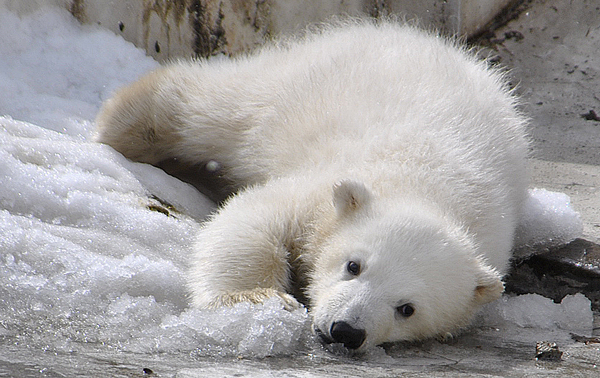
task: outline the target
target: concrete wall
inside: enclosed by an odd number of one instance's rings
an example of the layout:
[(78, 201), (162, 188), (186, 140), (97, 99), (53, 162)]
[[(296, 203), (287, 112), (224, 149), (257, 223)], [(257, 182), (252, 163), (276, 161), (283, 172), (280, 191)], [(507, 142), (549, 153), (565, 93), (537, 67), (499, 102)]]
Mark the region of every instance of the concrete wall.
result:
[(80, 22), (100, 24), (142, 48), (159, 60), (185, 56), (207, 56), (223, 53), (233, 55), (254, 48), (277, 34), (294, 32), (309, 23), (323, 21), (335, 14), (364, 15), (378, 17), (393, 14), (402, 16), (409, 20), (418, 19), (423, 25), (436, 27), (449, 34), (471, 35), (477, 32), (501, 10), (513, 0), (206, 0), (0, 0), (0, 9), (7, 8), (23, 13), (31, 11), (45, 5), (66, 7)]

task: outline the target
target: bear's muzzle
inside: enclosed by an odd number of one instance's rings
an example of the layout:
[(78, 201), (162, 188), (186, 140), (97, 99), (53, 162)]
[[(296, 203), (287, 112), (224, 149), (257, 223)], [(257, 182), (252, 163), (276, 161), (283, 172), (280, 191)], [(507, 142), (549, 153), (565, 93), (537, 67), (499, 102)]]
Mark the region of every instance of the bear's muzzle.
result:
[(317, 329), (316, 331), (323, 341), (327, 343), (342, 343), (347, 349), (358, 349), (364, 342), (366, 338), (366, 331), (363, 329), (357, 329), (353, 327), (348, 323), (344, 321), (339, 321), (333, 323), (330, 329), (329, 335), (328, 335)]

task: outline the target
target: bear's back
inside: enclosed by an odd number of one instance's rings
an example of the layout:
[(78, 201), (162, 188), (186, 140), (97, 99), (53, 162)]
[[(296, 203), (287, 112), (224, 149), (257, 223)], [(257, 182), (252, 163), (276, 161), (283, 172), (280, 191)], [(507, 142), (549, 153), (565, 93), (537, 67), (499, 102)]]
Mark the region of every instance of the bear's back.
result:
[[(491, 158), (507, 159), (507, 156), (493, 156), (494, 146), (503, 145), (500, 155), (509, 154), (521, 155), (526, 146), (523, 118), (515, 110), (515, 100), (506, 88), (501, 75), (443, 37), (427, 34), (411, 27), (388, 23), (382, 25), (360, 23), (351, 27), (332, 27), (302, 39), (266, 48), (256, 55), (233, 62), (234, 71), (226, 67), (220, 72), (231, 80), (240, 79), (238, 106), (233, 113), (245, 124), (244, 138), (236, 154), (238, 165), (252, 168), (258, 181), (269, 177), (323, 166), (356, 167), (374, 159), (389, 159), (399, 162), (422, 155), (424, 147), (447, 160), (449, 154), (468, 155), (472, 164), (479, 159), (483, 165)], [(516, 151), (505, 151), (512, 145)]]
[(302, 42), (267, 50), (253, 64), (271, 70), (269, 90), (253, 98), (266, 100), (259, 107), (268, 110), (256, 118), (240, 157), (251, 157), (239, 167), (254, 167), (261, 177), (288, 175), (330, 175), (333, 180), (353, 178), (366, 183), (380, 196), (393, 198), (420, 196), (437, 203), (473, 233), (484, 251), (488, 252), (493, 265), (503, 272), (512, 241), (511, 237), (528, 182), (525, 160), (528, 153), (525, 118), (516, 110), (516, 100), (507, 88), (502, 74), (487, 67), (486, 63), (444, 38), (422, 32), (410, 27), (393, 24), (375, 25), (367, 23), (355, 27), (327, 30)]

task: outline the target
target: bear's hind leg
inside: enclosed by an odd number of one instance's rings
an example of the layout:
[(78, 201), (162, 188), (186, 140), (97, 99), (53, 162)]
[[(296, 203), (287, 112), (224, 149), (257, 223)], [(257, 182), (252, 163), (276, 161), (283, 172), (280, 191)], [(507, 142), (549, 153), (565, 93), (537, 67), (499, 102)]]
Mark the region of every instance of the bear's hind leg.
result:
[[(247, 182), (231, 176), (229, 168), (238, 163), (233, 156), (239, 147), (242, 131), (246, 126), (243, 120), (236, 122), (226, 118), (238, 112), (230, 109), (240, 100), (221, 95), (217, 90), (211, 90), (203, 75), (205, 66), (192, 62), (182, 62), (160, 68), (148, 74), (137, 81), (121, 89), (104, 103), (96, 119), (95, 141), (109, 145), (129, 159), (158, 166), (170, 174), (193, 185), (218, 203)], [(250, 170), (246, 164), (245, 172)], [(250, 171), (247, 176), (253, 177)]]
[(174, 96), (166, 95), (165, 92), (173, 92), (169, 89), (170, 83), (169, 68), (161, 68), (143, 77), (139, 80), (120, 90), (111, 98), (104, 103), (96, 119), (95, 141), (109, 145), (129, 159), (155, 165), (164, 160), (177, 157), (177, 150), (181, 137), (178, 132), (182, 127), (177, 104)]

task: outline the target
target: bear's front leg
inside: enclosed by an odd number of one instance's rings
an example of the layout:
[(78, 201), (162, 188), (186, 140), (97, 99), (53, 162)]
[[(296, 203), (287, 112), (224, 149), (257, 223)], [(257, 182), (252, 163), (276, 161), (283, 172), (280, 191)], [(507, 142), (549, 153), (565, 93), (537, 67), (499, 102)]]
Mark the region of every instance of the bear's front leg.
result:
[(262, 303), (269, 298), (280, 298), (285, 308), (292, 309), (301, 305), (290, 293), (295, 290), (291, 268), (300, 259), (301, 251), (298, 240), (301, 239), (303, 224), (295, 201), (289, 195), (289, 188), (283, 193), (270, 187), (254, 187), (231, 198), (210, 221), (205, 224), (196, 241), (189, 279), (189, 286), (192, 292), (194, 306), (202, 308), (210, 308), (233, 305), (240, 302)]

